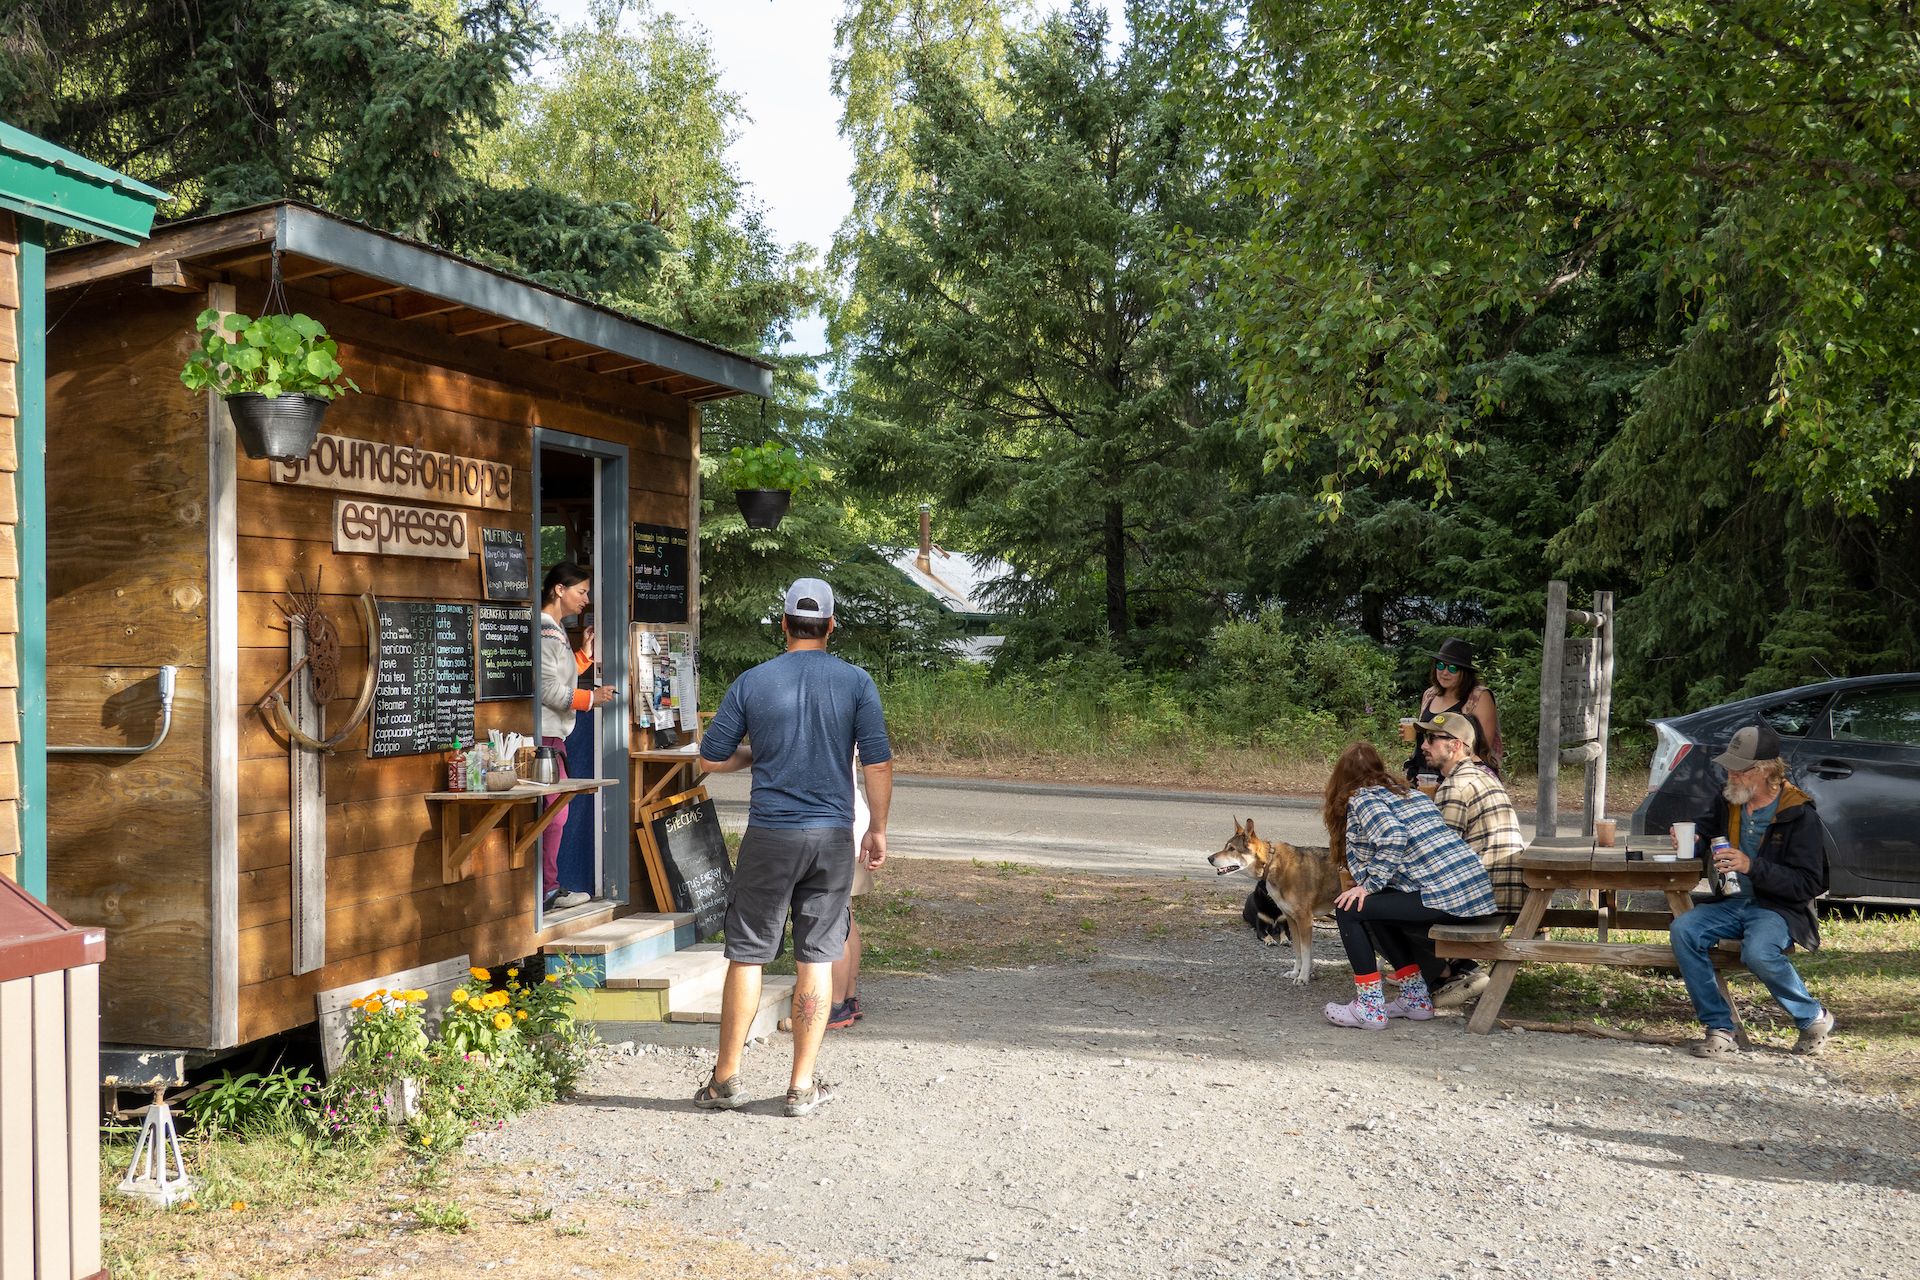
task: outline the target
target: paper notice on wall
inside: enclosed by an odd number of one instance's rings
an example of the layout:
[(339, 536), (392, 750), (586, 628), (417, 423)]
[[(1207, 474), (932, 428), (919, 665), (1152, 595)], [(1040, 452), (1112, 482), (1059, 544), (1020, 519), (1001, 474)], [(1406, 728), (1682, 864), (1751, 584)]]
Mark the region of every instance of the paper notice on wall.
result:
[(691, 653), (676, 655), (674, 683), (675, 700), (679, 715), (679, 728), (690, 733), (696, 730), (698, 702), (695, 663)]

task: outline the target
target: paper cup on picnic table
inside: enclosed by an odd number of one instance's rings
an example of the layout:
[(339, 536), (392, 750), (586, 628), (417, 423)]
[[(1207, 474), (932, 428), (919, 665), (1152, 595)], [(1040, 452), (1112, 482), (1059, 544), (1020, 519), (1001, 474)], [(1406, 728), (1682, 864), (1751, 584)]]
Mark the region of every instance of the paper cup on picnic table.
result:
[(1671, 829), (1675, 842), (1675, 853), (1678, 858), (1689, 859), (1696, 857), (1696, 824), (1692, 822), (1677, 822), (1672, 825)]

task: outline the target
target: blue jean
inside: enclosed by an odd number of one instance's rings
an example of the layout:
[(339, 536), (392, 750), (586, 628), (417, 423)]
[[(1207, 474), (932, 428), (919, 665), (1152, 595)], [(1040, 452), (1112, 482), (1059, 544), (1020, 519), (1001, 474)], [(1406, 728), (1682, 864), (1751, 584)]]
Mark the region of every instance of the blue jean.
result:
[(1698, 904), (1674, 920), (1670, 936), (1675, 957), (1699, 1020), (1706, 1028), (1733, 1031), (1732, 1011), (1718, 990), (1712, 959), (1713, 946), (1724, 940), (1740, 939), (1742, 963), (1765, 984), (1774, 998), (1802, 1029), (1823, 1015), (1823, 1006), (1809, 994), (1786, 952), (1791, 943), (1785, 918), (1745, 897)]

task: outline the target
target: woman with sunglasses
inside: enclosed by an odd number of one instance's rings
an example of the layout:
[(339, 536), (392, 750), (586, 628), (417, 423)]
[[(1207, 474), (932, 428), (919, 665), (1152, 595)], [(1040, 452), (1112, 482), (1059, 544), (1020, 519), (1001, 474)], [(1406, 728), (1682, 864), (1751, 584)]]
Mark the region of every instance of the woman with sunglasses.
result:
[[(1425, 723), (1444, 713), (1455, 712), (1468, 716), (1475, 723), (1480, 747), (1476, 757), (1500, 777), (1504, 752), (1497, 709), (1491, 692), (1478, 681), (1473, 647), (1465, 641), (1452, 637), (1444, 642), (1434, 655), (1430, 685), (1423, 694), (1416, 724)], [(1410, 782), (1427, 769), (1422, 750), (1425, 733), (1416, 728), (1413, 751), (1403, 770)]]

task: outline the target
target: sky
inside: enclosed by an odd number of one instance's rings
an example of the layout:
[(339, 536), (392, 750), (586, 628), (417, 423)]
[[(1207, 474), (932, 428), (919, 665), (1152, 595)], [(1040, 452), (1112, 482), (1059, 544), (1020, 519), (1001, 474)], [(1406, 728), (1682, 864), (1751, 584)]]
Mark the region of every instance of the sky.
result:
[[(823, 255), (852, 204), (848, 183), (852, 155), (838, 132), (839, 102), (832, 92), (833, 29), (846, 0), (655, 0), (655, 8), (707, 29), (726, 88), (740, 96), (749, 119), (729, 151), (738, 172), (767, 211), (770, 225), (785, 244), (804, 242)], [(789, 350), (817, 353), (825, 348), (824, 320), (811, 315), (799, 323)], [(587, 0), (542, 0), (555, 24), (570, 25), (585, 21)], [(1117, 31), (1123, 0), (1106, 0)], [(1040, 9), (1064, 9), (1064, 0), (1040, 0)]]

